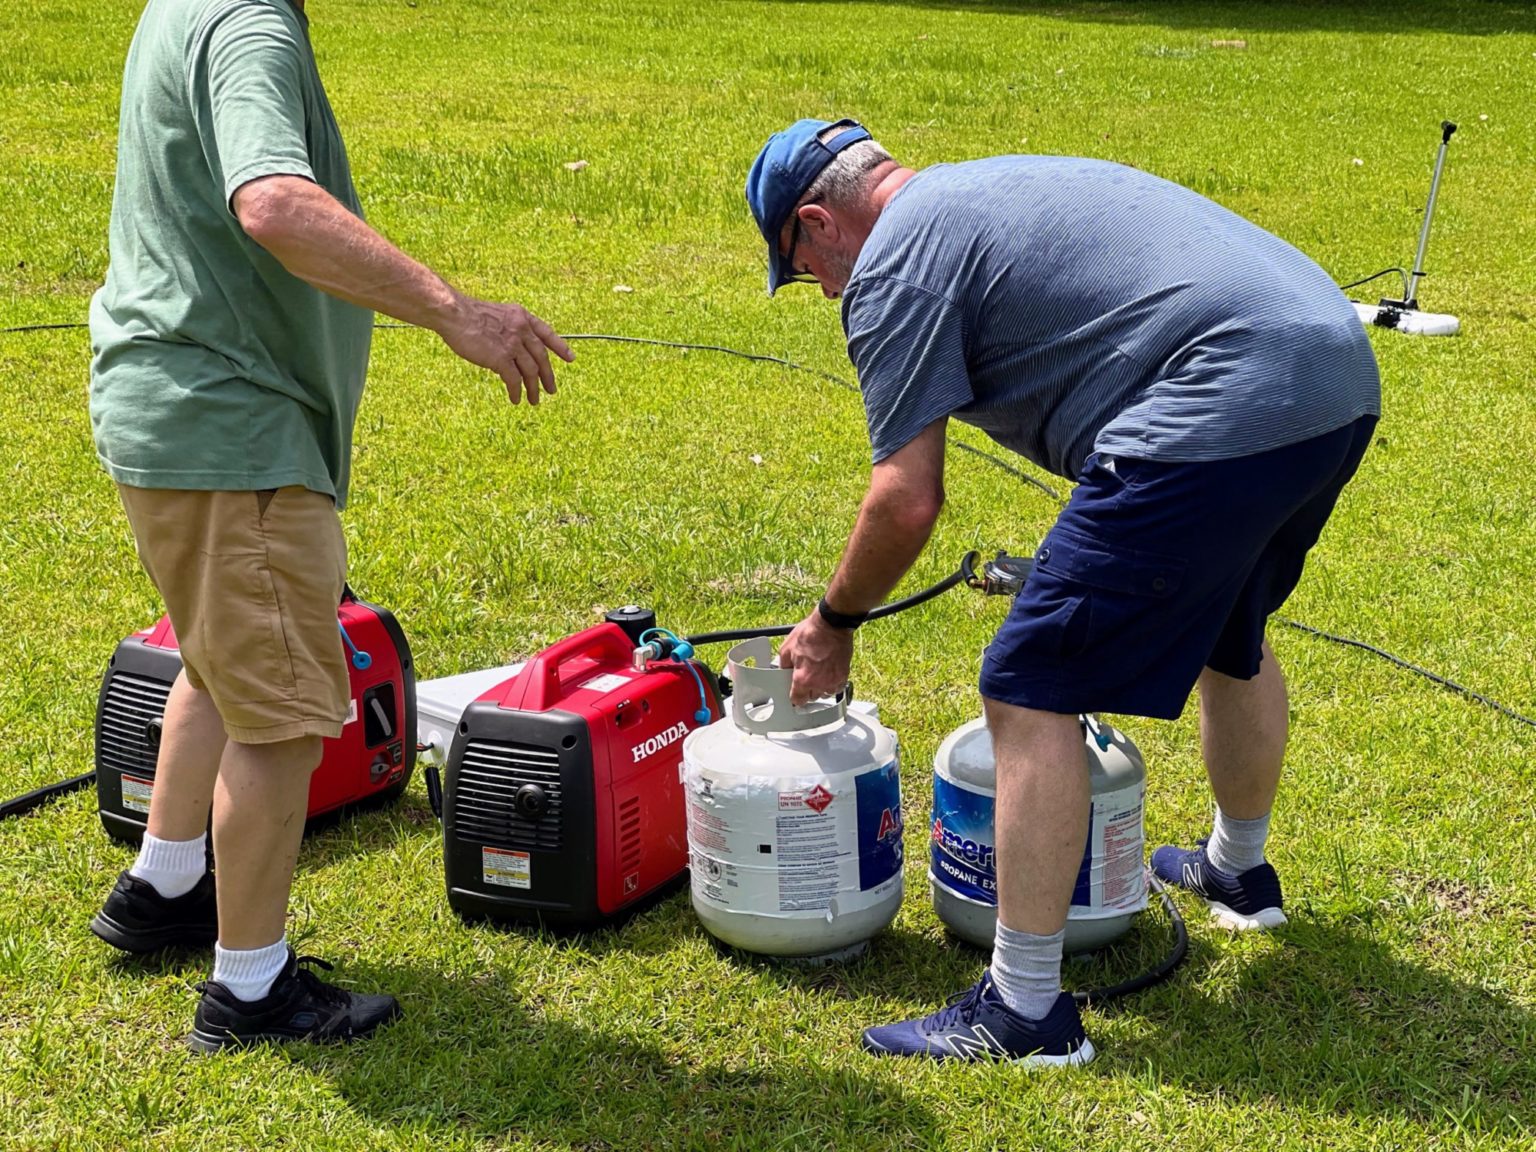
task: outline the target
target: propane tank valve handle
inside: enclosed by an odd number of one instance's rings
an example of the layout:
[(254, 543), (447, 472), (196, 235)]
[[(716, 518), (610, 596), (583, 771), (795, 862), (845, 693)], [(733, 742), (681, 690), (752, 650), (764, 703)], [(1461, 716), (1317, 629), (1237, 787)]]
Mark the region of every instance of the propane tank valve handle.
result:
[(1092, 738), (1101, 751), (1108, 751), (1113, 742), (1112, 736), (1108, 733), (1096, 714), (1083, 713), (1079, 717), (1080, 725), (1084, 733)]

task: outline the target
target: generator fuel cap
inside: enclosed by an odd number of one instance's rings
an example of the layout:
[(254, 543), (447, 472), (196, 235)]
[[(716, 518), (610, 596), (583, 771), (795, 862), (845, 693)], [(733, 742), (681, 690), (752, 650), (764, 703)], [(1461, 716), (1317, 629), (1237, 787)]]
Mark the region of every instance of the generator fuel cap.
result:
[(627, 605), (606, 613), (604, 619), (608, 622), (618, 625), (634, 643), (639, 644), (641, 635), (656, 627), (656, 615), (653, 610), (635, 605)]

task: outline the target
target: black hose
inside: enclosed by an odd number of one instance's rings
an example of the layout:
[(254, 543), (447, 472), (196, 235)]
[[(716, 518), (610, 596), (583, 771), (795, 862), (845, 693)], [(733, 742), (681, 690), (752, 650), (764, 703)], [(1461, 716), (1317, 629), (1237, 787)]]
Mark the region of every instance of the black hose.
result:
[(1536, 728), (1535, 720), (1487, 696), (1439, 674), (1399, 657), (1384, 649), (1355, 638), (1330, 633), (1298, 621), (1276, 615), (1273, 619), (1284, 625), (1331, 642), (1369, 652), (1388, 661), (1398, 667), (1423, 677), (1434, 683), (1494, 710), (1529, 727)]
[(1351, 289), (1358, 287), (1395, 272), (1400, 276), (1405, 294), (1407, 290), (1408, 274), (1402, 267), (1392, 266), (1366, 277), (1341, 286), (1341, 291), (1347, 292)]
[[(874, 620), (883, 618), (908, 610), (936, 597), (962, 582), (969, 583), (975, 580), (974, 565), (980, 554), (972, 549), (964, 555), (957, 570), (942, 580), (914, 594), (886, 604), (870, 612), (867, 619)], [(756, 628), (716, 631), (687, 636), (682, 639), (695, 647), (705, 644), (789, 635), (796, 625), (775, 625)]]
[(56, 797), (84, 789), (90, 786), (95, 780), (95, 772), (93, 771), (39, 788), (33, 791), (6, 801), (0, 804), (0, 819), (7, 819), (25, 814)]
[(1166, 981), (1188, 956), (1188, 937), (1186, 925), (1167, 889), (1154, 875), (1148, 873), (1149, 885), (1159, 896), (1173, 927), (1174, 943), (1168, 955), (1156, 966), (1130, 979), (1108, 986), (1075, 991), (1071, 994), (1078, 1005), (1089, 1007), (1133, 994)]
[(1038, 488), (1057, 501), (1063, 503), (1064, 499), (1058, 491), (1032, 475), (994, 455), (953, 437), (948, 437), (946, 442), (957, 449), (984, 459), (1019, 479)]

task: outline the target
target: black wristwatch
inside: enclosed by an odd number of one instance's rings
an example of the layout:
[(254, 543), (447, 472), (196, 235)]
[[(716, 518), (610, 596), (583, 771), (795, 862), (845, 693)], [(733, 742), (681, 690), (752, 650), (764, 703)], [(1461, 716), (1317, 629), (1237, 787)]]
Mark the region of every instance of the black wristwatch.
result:
[(829, 625), (834, 628), (851, 631), (856, 629), (869, 617), (867, 612), (852, 614), (840, 612), (829, 605), (824, 596), (818, 601), (817, 611), (821, 618)]

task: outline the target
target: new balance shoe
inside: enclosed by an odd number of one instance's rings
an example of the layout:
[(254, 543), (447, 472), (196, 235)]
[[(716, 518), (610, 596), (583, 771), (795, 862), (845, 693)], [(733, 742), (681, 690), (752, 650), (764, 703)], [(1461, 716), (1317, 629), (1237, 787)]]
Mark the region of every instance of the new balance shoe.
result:
[(1193, 892), (1207, 900), (1212, 916), (1220, 925), (1235, 931), (1274, 928), (1286, 923), (1281, 886), (1274, 868), (1267, 862), (1236, 875), (1216, 869), (1207, 858), (1207, 841), (1202, 839), (1194, 849), (1181, 849), (1174, 846), (1159, 847), (1151, 856), (1151, 865), (1153, 873), (1164, 882)]
[(366, 1035), (400, 1015), (399, 1003), (391, 996), (354, 993), (324, 982), (304, 965), (312, 964), (329, 971), (332, 965), (312, 956), (296, 957), (290, 947), (287, 963), (266, 997), (256, 1001), (241, 1001), (223, 984), (211, 981), (199, 985), (202, 995), (187, 1043), (195, 1052), (204, 1053), (274, 1041), (330, 1042), (352, 1040)]
[(1085, 1034), (1075, 1001), (1063, 991), (1044, 1020), (1028, 1020), (1009, 1009), (995, 990), (989, 970), (975, 986), (951, 1000), (943, 1010), (920, 1019), (866, 1029), (861, 1040), (865, 1050), (878, 1055), (919, 1056), (940, 1059), (1013, 1061), (1030, 1065), (1053, 1066), (1086, 1064), (1094, 1058), (1095, 1049)]
[(217, 939), (217, 912), (214, 880), (211, 873), (205, 873), (191, 890), (179, 897), (165, 898), (150, 883), (123, 871), (101, 909), (90, 922), (90, 929), (104, 941), (126, 952), (144, 954), (170, 947), (206, 947)]

